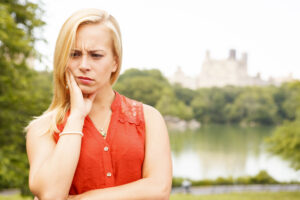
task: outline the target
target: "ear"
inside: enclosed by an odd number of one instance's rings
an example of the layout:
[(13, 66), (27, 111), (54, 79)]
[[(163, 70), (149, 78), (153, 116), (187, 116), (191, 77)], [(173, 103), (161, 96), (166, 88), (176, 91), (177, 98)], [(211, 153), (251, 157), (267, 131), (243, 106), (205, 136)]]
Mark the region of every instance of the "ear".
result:
[(113, 63), (112, 72), (116, 72), (118, 68), (117, 58), (116, 55)]
[(117, 64), (115, 64), (112, 68), (112, 72), (116, 72), (118, 68)]

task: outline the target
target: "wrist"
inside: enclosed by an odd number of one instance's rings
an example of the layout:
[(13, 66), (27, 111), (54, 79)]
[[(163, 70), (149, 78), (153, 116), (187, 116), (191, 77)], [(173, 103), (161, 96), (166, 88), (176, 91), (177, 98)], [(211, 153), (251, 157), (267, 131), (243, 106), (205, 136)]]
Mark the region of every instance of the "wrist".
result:
[(85, 116), (82, 115), (77, 113), (71, 113), (68, 118), (68, 120), (67, 124), (71, 127), (72, 127), (72, 131), (82, 131), (83, 126), (84, 124)]
[(69, 118), (77, 119), (80, 120), (84, 120), (85, 118), (85, 117), (82, 112), (76, 111), (71, 111)]

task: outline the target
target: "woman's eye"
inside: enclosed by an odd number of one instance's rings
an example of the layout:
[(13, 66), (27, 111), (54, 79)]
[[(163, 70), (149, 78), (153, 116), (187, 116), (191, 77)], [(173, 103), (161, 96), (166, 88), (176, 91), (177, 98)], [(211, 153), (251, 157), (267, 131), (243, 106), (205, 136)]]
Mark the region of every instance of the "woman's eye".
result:
[(91, 56), (95, 58), (100, 58), (104, 56), (100, 54), (99, 54), (91, 54)]
[(80, 55), (81, 54), (77, 52), (73, 52), (69, 55), (72, 57), (79, 57)]

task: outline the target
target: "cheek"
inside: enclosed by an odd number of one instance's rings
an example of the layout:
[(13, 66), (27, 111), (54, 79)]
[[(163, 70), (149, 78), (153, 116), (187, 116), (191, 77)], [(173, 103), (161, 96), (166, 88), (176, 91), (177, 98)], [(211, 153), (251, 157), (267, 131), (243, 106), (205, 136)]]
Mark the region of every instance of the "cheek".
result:
[(72, 61), (69, 61), (67, 64), (67, 69), (70, 69), (72, 73), (75, 69), (76, 63)]
[(78, 67), (77, 68), (77, 63), (75, 62), (68, 62), (66, 69), (67, 67), (66, 71), (67, 70), (69, 69), (72, 74), (75, 75), (76, 73), (76, 71)]

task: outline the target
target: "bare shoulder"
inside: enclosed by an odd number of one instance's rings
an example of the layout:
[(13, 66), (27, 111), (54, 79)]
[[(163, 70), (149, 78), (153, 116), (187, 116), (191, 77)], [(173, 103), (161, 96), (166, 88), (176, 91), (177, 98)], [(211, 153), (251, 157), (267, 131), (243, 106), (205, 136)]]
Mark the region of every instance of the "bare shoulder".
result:
[(35, 119), (28, 125), (26, 129), (27, 133), (26, 138), (34, 136), (42, 136), (44, 132), (45, 134), (49, 128), (51, 122), (53, 118), (53, 114), (52, 113), (48, 113), (48, 114), (43, 115)]
[(159, 121), (164, 123), (164, 119), (159, 111), (155, 108), (149, 105), (145, 104), (143, 104), (144, 115), (146, 123), (148, 122), (155, 121)]
[(159, 111), (155, 108), (149, 105), (145, 104), (143, 104), (144, 113), (144, 117), (145, 121), (146, 132), (151, 132), (151, 134), (168, 134), (168, 133), (165, 121), (163, 117)]
[(54, 139), (52, 135), (48, 130), (52, 119), (53, 119), (53, 115), (50, 113), (41, 116), (31, 122), (26, 129), (27, 129), (26, 142), (26, 148), (29, 161), (31, 168), (33, 169), (41, 163), (41, 161), (45, 159), (55, 147), (55, 143)]

